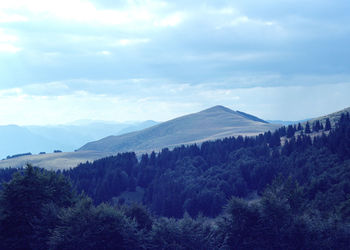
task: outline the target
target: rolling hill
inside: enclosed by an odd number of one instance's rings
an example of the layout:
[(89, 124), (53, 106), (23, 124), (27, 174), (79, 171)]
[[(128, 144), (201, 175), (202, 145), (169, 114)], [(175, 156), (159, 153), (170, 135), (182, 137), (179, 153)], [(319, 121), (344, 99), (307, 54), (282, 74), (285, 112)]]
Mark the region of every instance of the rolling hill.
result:
[(200, 112), (179, 117), (142, 130), (117, 136), (109, 136), (97, 141), (89, 142), (79, 149), (79, 151), (89, 150), (103, 152), (118, 152), (133, 151), (140, 152), (154, 150), (159, 150), (165, 147), (172, 148), (179, 145), (185, 144), (200, 143), (204, 141), (218, 139), (231, 136), (245, 135), (249, 136), (254, 135), (278, 128), (281, 125), (272, 124), (246, 113), (238, 111), (234, 111), (228, 108), (221, 106), (215, 106)]

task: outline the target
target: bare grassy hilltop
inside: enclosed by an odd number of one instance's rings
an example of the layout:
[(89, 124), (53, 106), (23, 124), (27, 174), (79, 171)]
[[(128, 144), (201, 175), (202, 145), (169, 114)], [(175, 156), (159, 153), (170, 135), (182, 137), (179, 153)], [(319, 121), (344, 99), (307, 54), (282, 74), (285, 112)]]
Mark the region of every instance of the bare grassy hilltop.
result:
[(181, 145), (186, 144), (200, 143), (204, 141), (211, 140), (240, 135), (247, 136), (253, 136), (270, 130), (274, 130), (281, 125), (271, 124), (256, 117), (239, 111), (234, 111), (228, 108), (221, 106), (215, 106), (200, 112), (179, 117), (143, 130), (117, 136), (110, 136), (97, 141), (88, 143), (79, 149), (79, 151), (92, 150), (102, 152), (148, 151), (153, 150), (159, 150), (166, 147), (171, 148)]

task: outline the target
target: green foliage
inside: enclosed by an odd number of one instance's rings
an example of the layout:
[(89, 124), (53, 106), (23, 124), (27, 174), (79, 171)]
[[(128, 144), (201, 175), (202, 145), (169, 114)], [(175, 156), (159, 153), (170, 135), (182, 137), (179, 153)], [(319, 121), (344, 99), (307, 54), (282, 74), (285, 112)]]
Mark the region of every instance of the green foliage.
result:
[(301, 209), (300, 202), (304, 201), (303, 197), (303, 192), (298, 184), (289, 179), (283, 180), (280, 176), (272, 185), (267, 188), (260, 200), (250, 201), (234, 198), (231, 199), (226, 206), (224, 214), (217, 223), (217, 228), (215, 231), (215, 244), (221, 249), (348, 249), (350, 238), (349, 224), (342, 224), (334, 215), (325, 219), (321, 217), (316, 210), (311, 210)]
[(223, 217), (217, 222), (218, 228), (216, 232), (217, 243), (221, 248), (226, 249), (258, 249), (259, 243), (257, 239), (259, 236), (262, 229), (259, 223), (259, 214), (258, 207), (254, 204), (249, 204), (245, 201), (241, 199), (235, 198), (231, 198), (225, 208), (225, 213)]
[(152, 227), (153, 221), (153, 219), (150, 213), (147, 208), (139, 204), (134, 203), (133, 205), (127, 206), (122, 207), (122, 210), (125, 215), (126, 216), (130, 219), (135, 221), (137, 223), (137, 227), (139, 230), (143, 230), (150, 231)]
[(88, 250), (99, 249), (140, 249), (140, 241), (138, 233), (137, 235), (136, 225), (131, 221), (120, 211), (112, 207), (105, 204), (102, 204), (97, 207), (93, 206), (92, 200), (88, 198), (82, 198), (75, 206), (64, 210), (60, 217), (60, 222), (54, 231), (50, 239), (50, 249), (84, 249)]
[(208, 249), (213, 249), (210, 239), (211, 233), (211, 228), (207, 223), (200, 219), (194, 220), (187, 215), (182, 219), (178, 220), (171, 218), (162, 218), (157, 220), (154, 224), (152, 228), (151, 234), (150, 245), (149, 249), (178, 249), (176, 250), (195, 249), (201, 250)]
[[(56, 221), (56, 215), (49, 212), (51, 210), (56, 210), (60, 208), (67, 207), (73, 204), (75, 200), (75, 196), (71, 189), (71, 185), (62, 175), (38, 169), (28, 165), (26, 169), (22, 172), (17, 172), (11, 181), (2, 185), (2, 189), (0, 195), (0, 243), (2, 248), (11, 249), (36, 249), (37, 244), (41, 245), (45, 243), (46, 237), (52, 228), (52, 224), (46, 222), (51, 220)], [(41, 226), (40, 237), (37, 237), (35, 228)]]

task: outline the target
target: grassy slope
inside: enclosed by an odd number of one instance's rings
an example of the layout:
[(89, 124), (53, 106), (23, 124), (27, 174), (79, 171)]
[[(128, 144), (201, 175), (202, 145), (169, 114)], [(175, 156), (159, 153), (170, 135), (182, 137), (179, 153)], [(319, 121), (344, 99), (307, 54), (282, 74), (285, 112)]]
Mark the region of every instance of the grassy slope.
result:
[(110, 136), (97, 141), (86, 144), (79, 150), (90, 150), (116, 152), (129, 151), (145, 151), (153, 149), (160, 149), (166, 147), (172, 147), (178, 145), (196, 143), (208, 140), (212, 140), (230, 136), (245, 135), (256, 135), (260, 133), (280, 127), (279, 125), (265, 123), (251, 119), (227, 108), (220, 106), (215, 107), (196, 113), (180, 117), (157, 125), (143, 130), (118, 136)]
[(19, 157), (11, 159), (8, 159), (0, 161), (0, 168), (11, 167), (21, 167), (29, 163), (35, 166), (41, 167), (52, 170), (72, 168), (77, 166), (80, 162), (92, 161), (109, 155), (111, 154), (106, 153), (87, 151), (82, 152), (72, 152), (54, 153), (39, 155), (34, 155)]
[(342, 113), (346, 113), (346, 112), (350, 113), (350, 107), (344, 109), (327, 115), (319, 117), (309, 120), (310, 125), (311, 124), (315, 121), (318, 120), (324, 124), (325, 124), (327, 118), (329, 118), (332, 125), (333, 126), (340, 118)]

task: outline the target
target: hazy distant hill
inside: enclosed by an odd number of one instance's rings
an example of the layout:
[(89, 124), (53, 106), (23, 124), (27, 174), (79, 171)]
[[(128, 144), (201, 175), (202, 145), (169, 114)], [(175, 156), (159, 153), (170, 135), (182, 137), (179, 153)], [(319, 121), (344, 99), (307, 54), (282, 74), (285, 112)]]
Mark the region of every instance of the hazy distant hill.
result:
[(92, 150), (104, 152), (144, 151), (160, 149), (166, 147), (172, 147), (178, 145), (199, 142), (238, 135), (255, 135), (269, 130), (273, 130), (281, 126), (274, 124), (270, 124), (254, 116), (238, 111), (234, 111), (222, 106), (216, 106), (197, 113), (186, 115), (151, 127), (143, 130), (117, 136), (110, 136), (97, 141), (88, 143), (78, 150)]
[(41, 152), (52, 152), (57, 149), (64, 151), (73, 151), (89, 141), (99, 139), (109, 135), (117, 135), (146, 128), (158, 123), (153, 121), (118, 123), (102, 121), (79, 121), (74, 123), (66, 125), (46, 126), (23, 126), (23, 127), (14, 125), (0, 126), (0, 157), (4, 158), (10, 155), (31, 152), (34, 154)]
[(14, 125), (8, 125), (4, 126), (0, 126), (0, 157), (5, 158), (6, 156), (20, 153), (35, 152), (39, 152), (45, 149), (52, 150), (56, 147), (61, 147), (62, 145), (56, 142), (42, 136), (33, 134), (27, 128)]
[(265, 120), (268, 122), (274, 124), (278, 124), (287, 126), (290, 125), (301, 123), (305, 122), (309, 119), (306, 119), (302, 120), (293, 121), (277, 120)]

